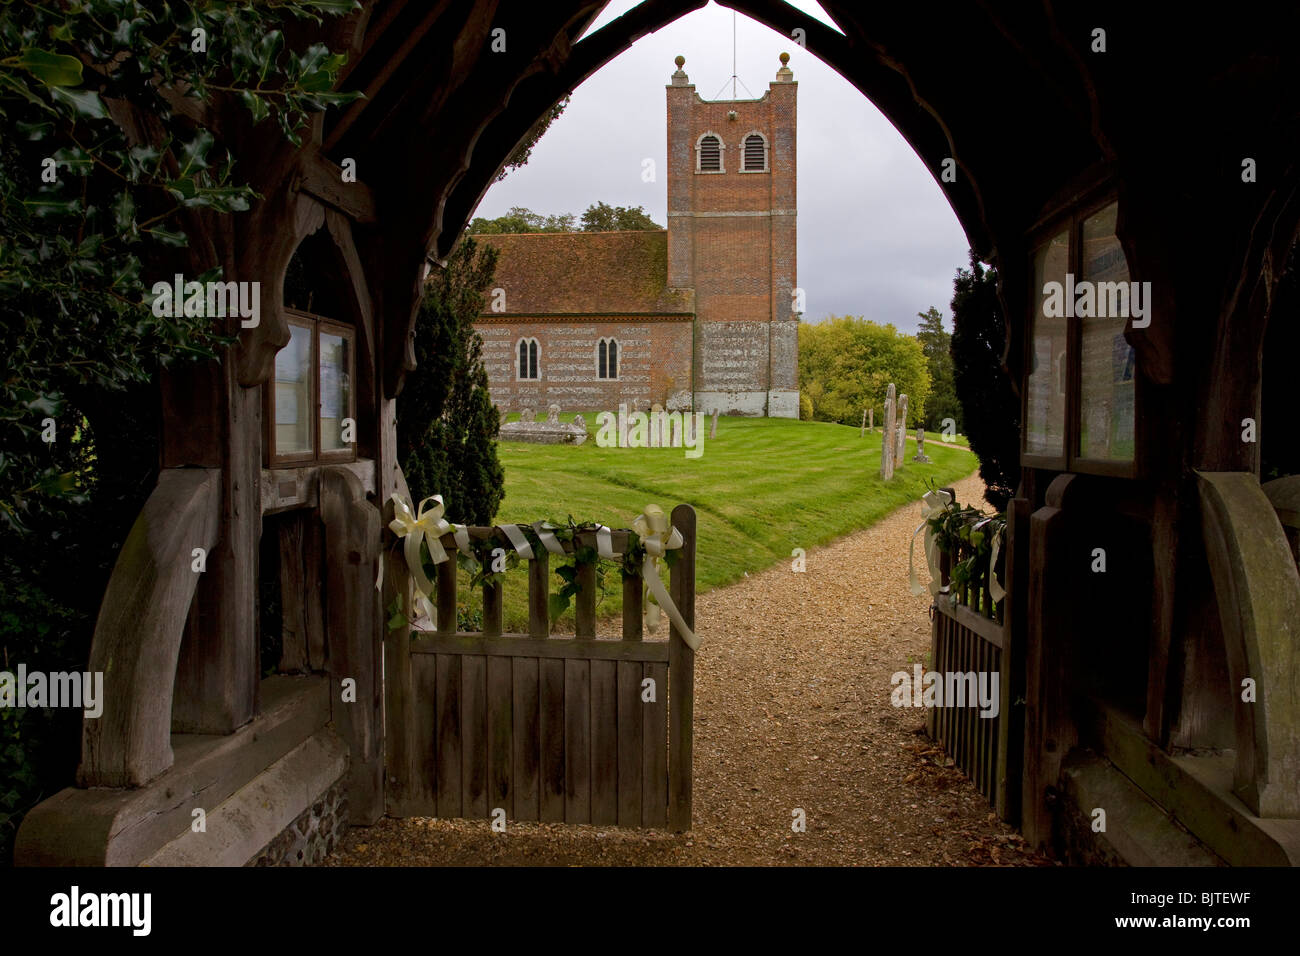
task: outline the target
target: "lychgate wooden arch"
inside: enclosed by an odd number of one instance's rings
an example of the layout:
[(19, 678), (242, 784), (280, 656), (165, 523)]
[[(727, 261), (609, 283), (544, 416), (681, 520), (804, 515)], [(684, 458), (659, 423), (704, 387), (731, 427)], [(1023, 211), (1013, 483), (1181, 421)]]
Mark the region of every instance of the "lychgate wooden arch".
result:
[[(1300, 578), (1278, 517), (1286, 489), (1260, 489), (1258, 444), (1241, 441), (1241, 420), (1260, 417), (1260, 352), (1282, 266), (1300, 227), (1300, 74), (1292, 41), (1300, 24), (1293, 6), (1263, 6), (1217, 22), (1208, 49), (1203, 18), (1123, 3), (912, 6), (822, 0), (842, 34), (775, 0), (737, 0), (733, 5), (832, 65), (887, 114), (939, 181), (976, 251), (998, 265), (1009, 330), (1004, 366), (1018, 388), (1027, 389), (1035, 358), (1035, 245), (1046, 231), (1104, 200), (1117, 206), (1114, 234), (1132, 278), (1152, 283), (1152, 323), (1121, 332), (1136, 354), (1133, 459), (1118, 471), (1076, 463), (1027, 467), (1012, 509), (1003, 654), (1024, 698), (1024, 734), (1007, 740), (1025, 769), (1000, 785), (1017, 793), (1014, 816), (1034, 843), (1077, 858), (1089, 840), (1077, 814), (1099, 788), (1154, 802), (1192, 831), (1200, 854), (1237, 863), (1300, 861), (1300, 715), (1290, 702), (1300, 679)], [(408, 585), (402, 565), (383, 549), (389, 495), (406, 489), (395, 456), (394, 423), (426, 261), (447, 256), (487, 187), (544, 110), (637, 39), (703, 4), (705, 0), (649, 0), (580, 40), (603, 4), (589, 0), (523, 4), (460, 1), (368, 0), (357, 13), (298, 31), (351, 54), (340, 84), (366, 97), (317, 121), (299, 149), (228, 101), (176, 103), (222, 138), (263, 199), (238, 216), (192, 211), (180, 267), (195, 274), (220, 264), (227, 279), (261, 281), (265, 302), (282, 304), (285, 270), (301, 240), (324, 227), (346, 268), (357, 324), (359, 444), (355, 463), (266, 468), (264, 394), (290, 333), (282, 308), (268, 308), (219, 363), (170, 370), (163, 379), (162, 475), (118, 561), (97, 623), (91, 667), (107, 672), (105, 714), (86, 730), (78, 783), (32, 811), (17, 838), (20, 863), (246, 862), (303, 808), (288, 798), (223, 844), (185, 842), (192, 807), (237, 800), (254, 778), (293, 783), (308, 802), (345, 781), (352, 823), (370, 824), (386, 811), (382, 608)], [(319, 564), (330, 600), (310, 628), (329, 665), (303, 681), (260, 680), (257, 663), (258, 551), (264, 516), (302, 507), (319, 516), (321, 535), (301, 552)], [(1077, 556), (1095, 530), (1153, 556), (1140, 594), (1083, 578)], [(1132, 655), (1121, 707), (1103, 659), (1087, 650), (1101, 631), (1122, 632)], [(1149, 862), (1140, 826), (1111, 813), (1111, 854)], [(208, 568), (197, 581), (184, 558), (203, 547)], [(355, 681), (356, 704), (338, 705), (342, 680)], [(1239, 702), (1238, 681), (1255, 681), (1256, 703)], [(120, 122), (141, 140), (149, 124), (125, 114)], [(343, 181), (344, 162), (354, 162), (358, 181)], [(939, 179), (951, 159), (956, 181)], [(1110, 606), (1110, 620), (1086, 612)]]

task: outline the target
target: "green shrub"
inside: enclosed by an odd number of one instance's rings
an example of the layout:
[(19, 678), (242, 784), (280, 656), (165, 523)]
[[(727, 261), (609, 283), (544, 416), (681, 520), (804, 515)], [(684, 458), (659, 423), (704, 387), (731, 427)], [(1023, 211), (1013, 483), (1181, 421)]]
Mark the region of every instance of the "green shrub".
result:
[(490, 397), (487, 373), (482, 361), (482, 340), (472, 325), (481, 313), (496, 270), (497, 250), (466, 237), (449, 258), (446, 266), (429, 275), (417, 320), (415, 345), (417, 368), (408, 375), (397, 404), (397, 440), (399, 460), (416, 506), (424, 496), (443, 495), (447, 520), (465, 524), (490, 525), (504, 494), (504, 473), (495, 450), (500, 416)]

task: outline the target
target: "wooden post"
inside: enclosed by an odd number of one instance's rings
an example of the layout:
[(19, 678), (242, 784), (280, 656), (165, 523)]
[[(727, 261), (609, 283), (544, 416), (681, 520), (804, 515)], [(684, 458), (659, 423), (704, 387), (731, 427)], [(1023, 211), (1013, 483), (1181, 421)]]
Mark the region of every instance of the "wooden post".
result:
[[(326, 581), (328, 585), (327, 634), (330, 663), (333, 720), (350, 749), (348, 788), (351, 815), (356, 822), (372, 823), (384, 814), (381, 646), (379, 636), (376, 581), (380, 539), (380, 511), (367, 500), (359, 478), (345, 467), (333, 466), (320, 469), (320, 507), (325, 526)], [(351, 694), (342, 686), (345, 680), (354, 681)]]
[(1073, 642), (1069, 570), (1062, 562), (1052, 560), (1051, 556), (1066, 553), (1069, 547), (1067, 517), (1061, 505), (1075, 476), (1065, 474), (1055, 479), (1047, 492), (1047, 505), (1032, 513), (1029, 520), (1028, 568), (1035, 569), (1028, 581), (1028, 604), (1026, 646), (1026, 702), (1022, 829), (1031, 847), (1042, 848), (1051, 844), (1053, 815), (1048, 789), (1058, 787), (1062, 759), (1078, 738), (1070, 716), (1068, 667), (1070, 650)]
[[(241, 387), (235, 380), (235, 362), (228, 358), (220, 368), (225, 380), (222, 402), (204, 424), (223, 436), (220, 472), (222, 487), (220, 538), (206, 556), (206, 570), (201, 574), (175, 674), (172, 721), (174, 732), (229, 734), (256, 715), (260, 678), (258, 639), (258, 571), (261, 522), (260, 494), (262, 425), (260, 389)], [(165, 446), (164, 459), (169, 464), (180, 454)], [(167, 431), (168, 443), (177, 430)], [(191, 430), (201, 427), (197, 422), (189, 424)]]
[(862, 420), (862, 425), (860, 431), (860, 437), (864, 437), (866, 428), (868, 412), (864, 409)]
[[(669, 667), (669, 827), (678, 832), (689, 830), (692, 824), (694, 652), (684, 641), (674, 625), (670, 631)], [(673, 509), (671, 525), (682, 533), (684, 541), (679, 557), (672, 567), (670, 577), (670, 594), (687, 626), (694, 630), (695, 620), (694, 612), (696, 561), (696, 514), (689, 505), (682, 504)]]

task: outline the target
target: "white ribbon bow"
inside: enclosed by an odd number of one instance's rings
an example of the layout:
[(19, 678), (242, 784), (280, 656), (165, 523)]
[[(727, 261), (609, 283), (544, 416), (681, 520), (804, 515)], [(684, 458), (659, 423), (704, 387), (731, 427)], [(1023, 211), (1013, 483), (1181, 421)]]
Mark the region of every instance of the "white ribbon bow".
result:
[(660, 607), (666, 612), (685, 642), (693, 651), (698, 649), (700, 640), (687, 625), (659, 577), (658, 560), (669, 550), (682, 548), (684, 540), (679, 530), (671, 526), (669, 518), (659, 506), (651, 504), (633, 521), (633, 528), (643, 543), (646, 552), (642, 570), (642, 578), (652, 599), (647, 602), (645, 610), (648, 628), (653, 632), (658, 626)]
[[(923, 497), (923, 521), (915, 530), (909, 545), (909, 585), (910, 593), (915, 596), (923, 593), (925, 589), (920, 584), (914, 569), (914, 552), (915, 538), (922, 530), (926, 530), (930, 519), (944, 510), (954, 499), (951, 493), (941, 490), (927, 492)], [(929, 587), (932, 596), (938, 596), (942, 587), (939, 566), (939, 550), (937, 540), (932, 528), (926, 532), (925, 547), (927, 563), (931, 576)]]

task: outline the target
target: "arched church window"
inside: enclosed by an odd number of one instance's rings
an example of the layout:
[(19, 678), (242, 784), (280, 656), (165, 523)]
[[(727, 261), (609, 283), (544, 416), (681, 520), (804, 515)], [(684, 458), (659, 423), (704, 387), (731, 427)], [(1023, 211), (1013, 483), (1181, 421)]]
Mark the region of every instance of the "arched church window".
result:
[(723, 145), (720, 138), (715, 134), (710, 133), (702, 135), (697, 144), (697, 172), (723, 172), (722, 153)]
[(610, 338), (599, 340), (597, 354), (597, 374), (599, 379), (618, 379), (619, 347), (616, 339)]
[(520, 339), (518, 346), (518, 371), (517, 378), (521, 380), (535, 380), (540, 378), (539, 363), (539, 356), (540, 350), (538, 342), (535, 338)]
[(743, 164), (742, 171), (747, 172), (768, 172), (768, 144), (763, 134), (755, 131), (746, 136), (743, 142)]

